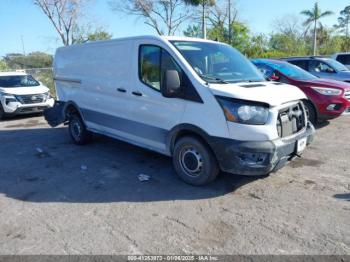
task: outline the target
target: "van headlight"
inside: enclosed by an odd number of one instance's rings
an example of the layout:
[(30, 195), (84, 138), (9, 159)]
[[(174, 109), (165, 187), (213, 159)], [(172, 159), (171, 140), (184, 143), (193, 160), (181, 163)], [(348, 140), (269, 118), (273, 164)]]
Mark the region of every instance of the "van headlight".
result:
[(227, 121), (229, 121), (243, 124), (254, 125), (263, 125), (267, 122), (269, 114), (269, 108), (267, 104), (247, 101), (227, 98), (221, 97), (216, 97), (222, 107)]
[(314, 90), (319, 93), (323, 95), (332, 96), (336, 96), (341, 94), (342, 92), (342, 90), (333, 88), (317, 87), (310, 87)]

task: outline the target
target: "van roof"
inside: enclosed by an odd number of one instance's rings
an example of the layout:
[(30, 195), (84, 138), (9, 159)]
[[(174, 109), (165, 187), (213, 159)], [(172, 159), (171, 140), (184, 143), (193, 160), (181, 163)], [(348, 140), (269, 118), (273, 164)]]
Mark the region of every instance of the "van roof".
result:
[(82, 45), (96, 45), (100, 43), (111, 43), (120, 41), (131, 40), (137, 40), (141, 39), (150, 40), (172, 41), (186, 41), (205, 42), (218, 43), (218, 42), (211, 40), (204, 39), (198, 38), (187, 37), (173, 36), (168, 36), (148, 35), (140, 35), (142, 36), (137, 36), (118, 38), (106, 40), (101, 40), (90, 42), (79, 44), (75, 44), (70, 46), (60, 47), (59, 46), (58, 50), (64, 48), (71, 48), (78, 47)]

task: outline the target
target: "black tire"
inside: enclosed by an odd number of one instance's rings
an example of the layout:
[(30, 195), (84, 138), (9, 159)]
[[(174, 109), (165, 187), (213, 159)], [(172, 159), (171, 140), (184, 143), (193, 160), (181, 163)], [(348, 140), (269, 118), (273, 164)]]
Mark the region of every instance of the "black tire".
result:
[(314, 125), (317, 123), (317, 116), (316, 111), (312, 103), (308, 101), (304, 101), (305, 108), (306, 110), (307, 116), (310, 122)]
[(201, 186), (209, 183), (213, 181), (218, 175), (220, 171), (215, 157), (209, 147), (199, 139), (193, 137), (188, 136), (180, 138), (176, 143), (173, 152), (173, 164), (176, 171), (180, 178), (185, 182), (192, 185), (197, 186)]
[(84, 145), (92, 141), (92, 133), (86, 129), (86, 127), (82, 120), (80, 116), (76, 114), (74, 114), (70, 116), (69, 123), (69, 133), (71, 137), (74, 142), (75, 143), (79, 145)]

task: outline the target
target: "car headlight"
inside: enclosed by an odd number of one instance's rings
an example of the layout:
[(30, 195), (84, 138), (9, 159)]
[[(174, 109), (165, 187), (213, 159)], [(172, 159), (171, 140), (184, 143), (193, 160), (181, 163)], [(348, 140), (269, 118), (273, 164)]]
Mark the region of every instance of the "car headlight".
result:
[(253, 125), (263, 125), (267, 122), (269, 114), (269, 110), (268, 105), (262, 103), (258, 103), (246, 101), (227, 98), (221, 97), (217, 97), (218, 100), (223, 109), (225, 116), (228, 121), (244, 124)]
[(12, 99), (16, 99), (14, 95), (7, 93), (0, 92), (0, 96), (1, 96)]
[(323, 95), (332, 96), (336, 96), (341, 94), (342, 92), (342, 90), (338, 89), (331, 88), (319, 87), (310, 87), (314, 90), (319, 93)]

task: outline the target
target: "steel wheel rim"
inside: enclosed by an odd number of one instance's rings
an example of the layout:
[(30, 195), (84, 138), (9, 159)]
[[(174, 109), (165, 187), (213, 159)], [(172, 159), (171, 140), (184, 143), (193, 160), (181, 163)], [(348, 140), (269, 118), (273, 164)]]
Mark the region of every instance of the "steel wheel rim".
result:
[(72, 129), (72, 134), (75, 140), (80, 140), (81, 132), (81, 125), (76, 121), (74, 121), (72, 125), (71, 131)]
[(203, 158), (199, 151), (197, 150), (193, 147), (185, 147), (180, 151), (180, 155), (179, 159), (181, 168), (183, 172), (192, 177), (197, 177), (199, 176), (203, 169), (204, 161), (203, 163)]

